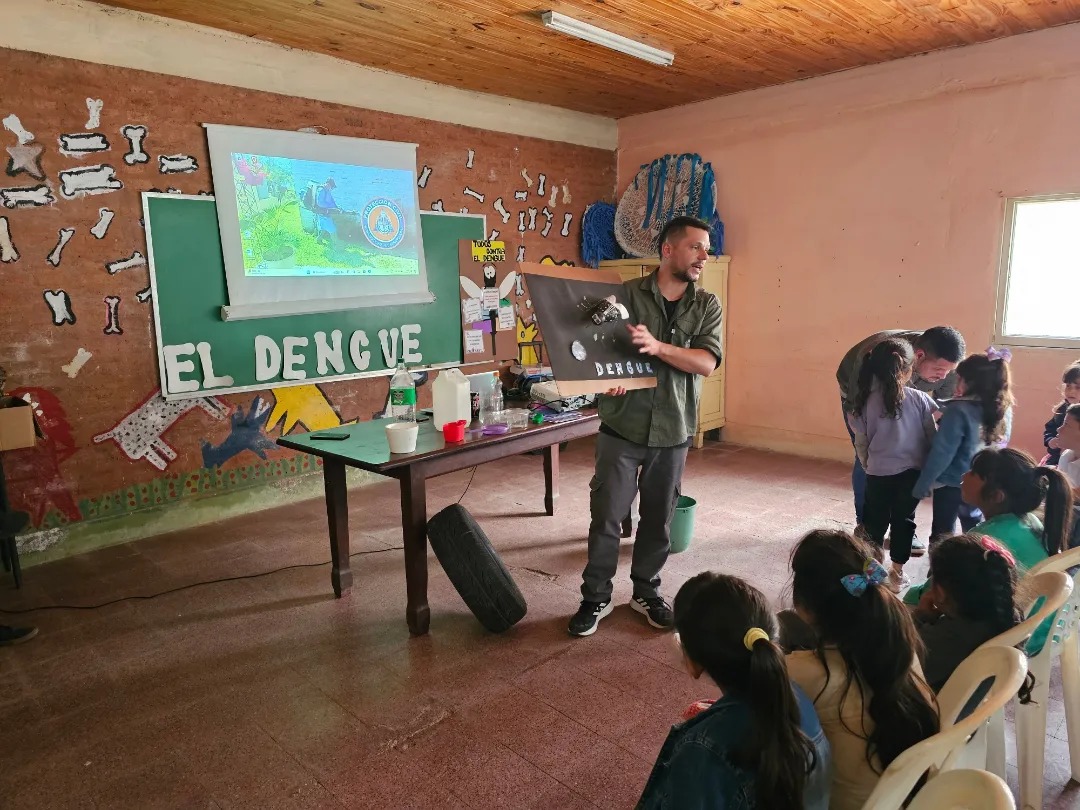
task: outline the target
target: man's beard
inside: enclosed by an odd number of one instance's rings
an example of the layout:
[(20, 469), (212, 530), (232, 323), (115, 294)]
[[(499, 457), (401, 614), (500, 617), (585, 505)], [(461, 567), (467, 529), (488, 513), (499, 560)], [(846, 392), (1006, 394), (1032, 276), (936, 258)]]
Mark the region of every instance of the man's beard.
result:
[(694, 283), (694, 278), (690, 274), (689, 269), (684, 270), (675, 270), (672, 274), (674, 278), (682, 282), (689, 283)]

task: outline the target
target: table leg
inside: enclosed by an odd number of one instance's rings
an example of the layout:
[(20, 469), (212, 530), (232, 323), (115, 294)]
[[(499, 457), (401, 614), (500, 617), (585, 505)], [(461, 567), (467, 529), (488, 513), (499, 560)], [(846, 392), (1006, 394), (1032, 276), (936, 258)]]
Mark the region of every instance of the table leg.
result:
[(332, 561), (331, 579), (334, 593), (338, 598), (351, 587), (353, 578), (350, 566), (350, 543), (348, 521), (347, 488), (344, 462), (331, 458), (324, 458), (323, 465), (325, 493)]
[(552, 517), (555, 513), (555, 505), (559, 495), (559, 446), (557, 443), (543, 449), (545, 485), (545, 506), (546, 514)]
[(402, 519), (407, 592), (407, 621), (410, 633), (414, 636), (424, 635), (428, 632), (430, 620), (430, 610), (427, 599), (427, 584), (428, 580), (426, 524), (427, 520), (426, 497), (426, 475), (420, 464), (414, 464), (409, 467), (400, 480)]

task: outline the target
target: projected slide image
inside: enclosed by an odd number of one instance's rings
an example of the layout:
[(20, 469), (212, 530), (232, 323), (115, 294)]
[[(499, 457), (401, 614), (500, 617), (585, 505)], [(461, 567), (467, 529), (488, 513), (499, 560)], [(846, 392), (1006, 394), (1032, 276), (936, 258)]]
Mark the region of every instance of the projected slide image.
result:
[(419, 274), (419, 228), (413, 216), (414, 179), (409, 171), (239, 153), (231, 153), (232, 172), (238, 210), (245, 275), (274, 277), (333, 276), (410, 276)]

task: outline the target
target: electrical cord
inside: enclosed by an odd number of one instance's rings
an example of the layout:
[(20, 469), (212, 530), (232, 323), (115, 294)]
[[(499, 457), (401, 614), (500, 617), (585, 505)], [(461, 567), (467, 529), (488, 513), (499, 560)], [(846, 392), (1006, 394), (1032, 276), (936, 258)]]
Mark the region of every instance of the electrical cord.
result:
[[(9, 609), (0, 607), (0, 614), (17, 615), (46, 610), (95, 610), (125, 601), (147, 600), (205, 585), (253, 579), (291, 570), (325, 566), (333, 562), (328, 560), (323, 562), (291, 565), (267, 571), (203, 581), (187, 584), (153, 594), (125, 596), (95, 605), (47, 605), (38, 607), (19, 609)], [(404, 546), (396, 546), (387, 548), (362, 551), (351, 554), (350, 558), (401, 550)], [(473, 466), (468, 483), (455, 503), (460, 504), (470, 488), (478, 466)]]
[[(49, 605), (14, 610), (0, 607), (0, 613), (15, 615), (47, 610), (95, 610), (125, 601), (147, 600), (205, 585), (253, 579), (291, 570), (329, 565), (332, 561), (291, 565), (257, 573), (227, 577), (190, 583), (153, 594), (146, 594), (125, 596), (95, 605)], [(404, 546), (396, 546), (387, 548), (362, 551), (351, 554), (350, 558), (401, 550)]]

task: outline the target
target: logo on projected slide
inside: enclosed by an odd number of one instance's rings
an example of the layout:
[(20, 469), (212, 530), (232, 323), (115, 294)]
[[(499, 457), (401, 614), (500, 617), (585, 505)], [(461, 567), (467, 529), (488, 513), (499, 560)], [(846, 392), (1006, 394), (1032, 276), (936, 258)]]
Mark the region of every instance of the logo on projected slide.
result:
[(377, 248), (386, 249), (391, 249), (395, 247), (402, 241), (405, 231), (403, 214), (398, 206), (392, 201), (380, 197), (369, 202), (363, 212), (361, 220), (364, 233), (369, 242)]

